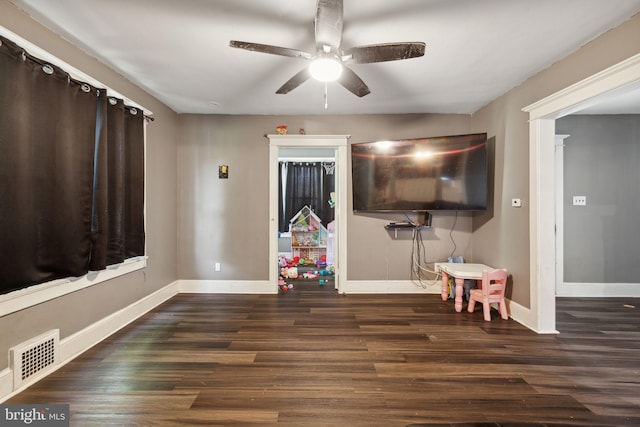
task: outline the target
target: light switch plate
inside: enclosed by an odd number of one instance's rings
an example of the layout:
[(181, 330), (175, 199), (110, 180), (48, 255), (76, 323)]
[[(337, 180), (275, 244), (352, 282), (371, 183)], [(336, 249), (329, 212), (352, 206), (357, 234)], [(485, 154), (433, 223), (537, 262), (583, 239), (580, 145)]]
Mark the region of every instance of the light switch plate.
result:
[(586, 206), (586, 196), (573, 196), (573, 205), (576, 206)]

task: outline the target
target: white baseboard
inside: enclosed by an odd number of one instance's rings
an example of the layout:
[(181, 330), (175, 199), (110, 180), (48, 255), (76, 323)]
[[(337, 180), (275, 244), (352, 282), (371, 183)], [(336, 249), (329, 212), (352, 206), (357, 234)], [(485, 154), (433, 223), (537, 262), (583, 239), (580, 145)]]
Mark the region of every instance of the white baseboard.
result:
[(640, 283), (587, 283), (565, 282), (557, 286), (556, 296), (561, 297), (637, 297), (640, 293)]
[(278, 294), (278, 288), (267, 280), (256, 281), (216, 280), (177, 280), (179, 293), (210, 293), (243, 294)]
[[(565, 282), (558, 286), (556, 293), (556, 297), (637, 297), (640, 293), (640, 284), (634, 283), (585, 283)], [(559, 333), (556, 329), (547, 330), (539, 329), (531, 309), (520, 305), (512, 301), (508, 301), (509, 313), (514, 320), (526, 327), (539, 334), (555, 334)]]
[(531, 330), (539, 334), (556, 334), (559, 332), (556, 330), (540, 330), (536, 324), (535, 317), (533, 311), (529, 308), (521, 305), (510, 300), (506, 299), (509, 313), (510, 317), (515, 321), (521, 324)]
[(9, 397), (13, 391), (13, 373), (11, 369), (5, 367), (0, 373), (0, 403), (2, 403), (5, 399)]
[[(59, 351), (60, 361), (56, 368), (56, 370), (119, 330), (177, 294), (178, 290), (177, 281), (161, 289), (108, 316), (69, 336), (60, 340), (60, 347)], [(0, 402), (1, 402), (22, 391), (34, 383), (30, 383), (23, 387), (13, 390), (13, 372), (9, 367), (0, 372)]]
[(60, 358), (63, 364), (77, 356), (143, 315), (174, 296), (178, 293), (178, 287), (176, 282), (173, 283), (135, 302), (129, 306), (116, 312), (65, 338), (60, 340)]
[[(425, 288), (420, 287), (410, 281), (347, 281), (345, 293), (348, 294), (398, 294), (403, 293), (426, 294), (441, 294), (441, 281), (435, 281), (425, 282), (426, 286)], [(532, 311), (528, 308), (507, 299), (507, 302), (509, 314), (512, 319), (535, 332), (541, 334), (557, 334), (557, 330), (538, 330), (535, 321)]]
[[(227, 293), (250, 294), (277, 294), (279, 290), (268, 281), (237, 281), (195, 280), (178, 280), (178, 288), (180, 293)], [(346, 282), (345, 288), (341, 290), (344, 293), (358, 293), (362, 294), (373, 293), (416, 293), (441, 294), (441, 283), (439, 280), (435, 281), (426, 281), (422, 283), (426, 285), (425, 289), (409, 280), (379, 280), (357, 281), (351, 280)]]
[[(435, 281), (425, 282), (427, 288), (422, 288), (410, 281), (347, 281), (345, 294), (391, 294), (395, 293), (436, 294), (441, 294), (441, 281)], [(507, 303), (509, 310), (509, 314), (512, 319), (535, 332), (541, 334), (554, 334), (559, 333), (555, 330), (548, 331), (544, 330), (537, 330), (533, 314), (530, 309), (507, 299)]]
[(409, 280), (376, 280), (364, 281), (348, 280), (345, 285), (345, 289), (340, 290), (344, 293), (358, 294), (383, 294), (406, 293), (431, 294), (441, 294), (441, 281), (423, 281), (424, 288), (418, 285)]
[[(58, 369), (79, 355), (151, 310), (179, 293), (217, 293), (250, 294), (277, 294), (277, 288), (268, 281), (232, 281), (194, 280), (178, 280), (134, 303), (129, 306), (106, 317), (78, 332), (60, 340), (60, 363)], [(424, 288), (408, 280), (402, 281), (395, 280), (389, 281), (351, 281), (346, 282), (343, 292), (349, 294), (441, 294), (441, 281), (424, 281)], [(514, 320), (539, 333), (558, 333), (555, 331), (536, 331), (531, 310), (516, 303), (509, 301), (510, 314)], [(24, 389), (13, 390), (13, 374), (10, 368), (0, 371), (0, 403), (18, 393)]]

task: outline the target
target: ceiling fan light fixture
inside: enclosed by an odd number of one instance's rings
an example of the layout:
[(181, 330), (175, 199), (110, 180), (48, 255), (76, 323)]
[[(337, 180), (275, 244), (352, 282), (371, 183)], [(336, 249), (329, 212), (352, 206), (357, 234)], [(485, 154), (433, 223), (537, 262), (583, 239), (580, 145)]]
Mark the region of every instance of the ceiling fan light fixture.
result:
[(309, 69), (311, 76), (318, 81), (327, 82), (331, 82), (337, 80), (340, 76), (342, 72), (342, 66), (337, 59), (330, 57), (322, 57), (316, 59), (311, 62)]

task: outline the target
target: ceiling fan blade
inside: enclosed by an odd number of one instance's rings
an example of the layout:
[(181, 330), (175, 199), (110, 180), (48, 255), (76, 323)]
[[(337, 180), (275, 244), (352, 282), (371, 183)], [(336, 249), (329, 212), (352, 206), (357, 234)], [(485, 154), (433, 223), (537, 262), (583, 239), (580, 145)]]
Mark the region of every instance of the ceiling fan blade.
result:
[(338, 80), (341, 85), (354, 94), (359, 97), (363, 97), (370, 93), (369, 88), (355, 72), (349, 68), (343, 65), (343, 69), (341, 75)]
[(276, 92), (276, 94), (286, 94), (293, 90), (309, 79), (311, 75), (309, 71), (309, 67), (306, 67), (296, 74), (279, 88)]
[(344, 52), (342, 56), (343, 61), (350, 63), (361, 64), (383, 62), (401, 60), (424, 56), (426, 44), (422, 42), (401, 42), (399, 43), (391, 43), (354, 47)]
[(312, 59), (313, 55), (309, 53), (295, 49), (276, 46), (256, 43), (231, 40), (229, 44), (232, 47), (246, 50), (289, 57), (308, 59)]
[(329, 46), (334, 53), (337, 53), (341, 44), (343, 27), (343, 0), (318, 0), (317, 5), (317, 10), (315, 22), (315, 37), (317, 49), (324, 51), (325, 46)]

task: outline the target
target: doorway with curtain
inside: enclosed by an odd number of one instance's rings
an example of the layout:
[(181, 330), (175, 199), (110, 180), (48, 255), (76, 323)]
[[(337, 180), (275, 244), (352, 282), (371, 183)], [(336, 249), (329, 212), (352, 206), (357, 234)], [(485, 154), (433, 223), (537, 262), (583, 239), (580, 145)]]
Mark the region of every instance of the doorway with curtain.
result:
[(278, 160), (278, 250), (279, 286), (280, 292), (295, 292), (296, 287), (301, 290), (334, 291), (336, 287), (334, 277), (336, 229), (335, 224), (335, 211), (336, 177), (335, 150), (326, 148), (281, 148)]

